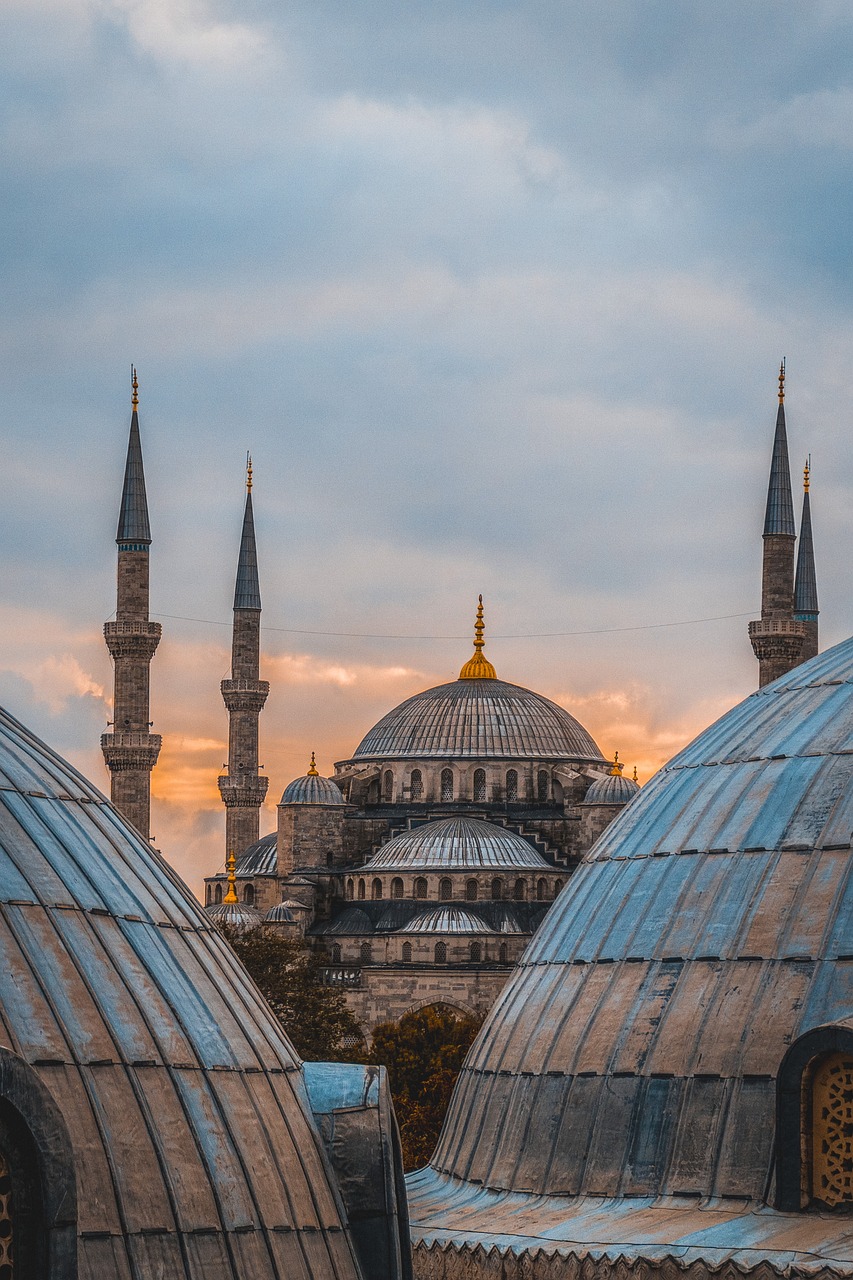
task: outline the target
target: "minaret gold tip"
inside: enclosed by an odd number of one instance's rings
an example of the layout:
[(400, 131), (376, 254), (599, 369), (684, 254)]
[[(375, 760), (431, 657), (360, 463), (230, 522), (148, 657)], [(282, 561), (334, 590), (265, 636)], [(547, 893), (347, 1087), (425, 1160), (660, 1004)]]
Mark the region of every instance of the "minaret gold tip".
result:
[(247, 492), (251, 493), (253, 482), (253, 467), (251, 454), (247, 452), (247, 459), (246, 482)]
[(233, 851), (227, 857), (226, 863), (228, 874), (228, 890), (222, 903), (235, 904), (239, 902), (236, 892), (235, 886), (236, 880), (235, 868), (236, 864), (236, 857)]
[(633, 768), (633, 781), (638, 784), (639, 784), (637, 768), (636, 764)]
[(320, 776), (316, 767), (315, 752), (311, 751), (311, 759), (309, 768), (307, 772), (307, 776)]
[(803, 474), (804, 480), (804, 491), (808, 494), (810, 487), (810, 454), (806, 461)]
[(780, 371), (778, 377), (779, 388), (778, 391), (778, 395), (779, 405), (783, 404), (785, 395), (785, 359), (784, 356), (780, 364)]
[(610, 776), (622, 776), (623, 764), (619, 762), (618, 751), (616, 751), (614, 755), (614, 761), (610, 771)]
[(132, 380), (132, 408), (135, 412), (138, 407), (138, 381), (136, 368), (132, 364), (131, 368)]

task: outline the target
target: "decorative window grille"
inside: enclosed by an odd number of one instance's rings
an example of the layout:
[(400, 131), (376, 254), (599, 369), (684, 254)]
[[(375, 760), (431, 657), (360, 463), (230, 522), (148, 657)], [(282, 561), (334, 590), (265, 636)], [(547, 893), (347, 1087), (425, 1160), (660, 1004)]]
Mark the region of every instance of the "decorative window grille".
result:
[(411, 771), (410, 786), (410, 797), (413, 802), (418, 802), (422, 800), (423, 796), (423, 783), (421, 770), (415, 769)]
[(473, 782), (473, 798), (475, 802), (486, 802), (486, 774), (484, 769), (479, 768), (474, 771)]
[(447, 961), (447, 947), (445, 942), (441, 941), (435, 944), (434, 954), (435, 964), (445, 964)]
[(364, 879), (359, 879), (358, 884), (358, 899), (363, 901), (366, 897), (366, 885)]
[(427, 881), (425, 877), (420, 877), (415, 880), (414, 889), (414, 897), (417, 899), (426, 899), (428, 891)]
[(382, 881), (378, 878), (374, 878), (372, 882), (371, 895), (373, 900), (380, 900), (382, 897)]
[(506, 798), (508, 802), (518, 802), (518, 772), (514, 769), (509, 769), (506, 775)]
[(371, 963), (372, 957), (372, 948), (370, 942), (363, 942), (360, 947), (360, 962), (363, 964), (367, 964)]
[(451, 900), (453, 896), (453, 887), (451, 878), (442, 878), (439, 883), (439, 899), (443, 901)]
[(541, 901), (545, 900), (547, 892), (547, 884), (544, 878), (540, 878), (537, 882), (537, 900)]
[(514, 894), (513, 894), (515, 901), (526, 901), (526, 882), (522, 879), (516, 879), (514, 886)]
[(393, 772), (390, 770), (386, 770), (383, 777), (383, 798), (386, 803), (390, 803), (393, 798)]
[(472, 963), (477, 963), (481, 962), (482, 954), (482, 949), (480, 941), (472, 941), (470, 945), (470, 959)]
[(499, 877), (495, 877), (491, 883), (491, 896), (493, 900), (501, 900), (503, 896), (503, 885), (502, 881)]
[(827, 1056), (816, 1068), (812, 1082), (812, 1198), (830, 1208), (853, 1204), (853, 1054), (834, 1053)]
[(540, 769), (537, 776), (537, 796), (539, 802), (545, 802), (549, 799), (550, 785), (548, 770)]
[(452, 801), (454, 797), (454, 787), (453, 770), (446, 768), (441, 771), (441, 802), (447, 802)]
[(401, 899), (404, 894), (403, 880), (399, 877), (392, 878), (391, 889), (391, 897), (394, 899)]
[(478, 897), (478, 883), (476, 879), (469, 879), (466, 883), (466, 891), (465, 895), (467, 901), (476, 901)]
[(410, 963), (412, 959), (412, 944), (408, 941), (403, 943), (402, 948), (402, 959), (404, 963)]

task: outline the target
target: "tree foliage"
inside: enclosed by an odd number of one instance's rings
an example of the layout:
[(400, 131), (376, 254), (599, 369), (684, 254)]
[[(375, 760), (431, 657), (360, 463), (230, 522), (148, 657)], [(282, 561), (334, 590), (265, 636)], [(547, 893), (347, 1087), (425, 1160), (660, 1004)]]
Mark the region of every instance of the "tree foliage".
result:
[(303, 940), (283, 937), (273, 928), (264, 925), (243, 934), (223, 925), (223, 933), (264, 995), (302, 1059), (318, 1061), (346, 1061), (362, 1056), (358, 1050), (364, 1039), (361, 1027), (348, 1007), (342, 991), (321, 982), (322, 958), (309, 950)]
[(368, 1059), (386, 1066), (401, 1134), (404, 1164), (407, 1171), (426, 1164), (436, 1144), (456, 1080), (467, 1052), (481, 1026), (481, 1020), (458, 1013), (447, 1006), (435, 1005), (404, 1015), (401, 1021), (381, 1023), (374, 1029)]

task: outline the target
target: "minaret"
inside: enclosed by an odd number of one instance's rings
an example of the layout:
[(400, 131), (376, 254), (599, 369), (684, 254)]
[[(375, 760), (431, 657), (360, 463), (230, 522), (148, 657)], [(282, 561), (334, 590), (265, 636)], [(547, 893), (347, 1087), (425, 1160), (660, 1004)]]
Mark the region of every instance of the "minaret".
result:
[(116, 620), (104, 625), (105, 642), (114, 661), (113, 732), (102, 734), (101, 745), (111, 776), (111, 801), (145, 838), (149, 839), (150, 813), (150, 774), (161, 748), (161, 735), (150, 733), (149, 710), (149, 665), (161, 638), (161, 624), (149, 620), (149, 549), (151, 542), (138, 419), (138, 382), (135, 368), (132, 372), (132, 414), (116, 542), (118, 551)]
[(258, 775), (259, 715), (268, 696), (269, 683), (259, 679), (261, 605), (252, 502), (252, 463), (247, 459), (247, 489), (234, 600), (231, 679), (221, 681), (221, 691), (229, 716), (228, 774), (218, 778), (221, 796), (226, 808), (226, 850), (240, 855), (259, 838), (260, 808), (267, 792), (268, 778)]
[(794, 589), (794, 616), (804, 624), (805, 633), (801, 657), (804, 662), (818, 654), (818, 602), (810, 510), (810, 459), (804, 467), (804, 485), (803, 504)]
[(763, 536), (763, 563), (761, 620), (749, 623), (749, 636), (760, 667), (760, 688), (789, 671), (801, 661), (805, 631), (804, 624), (794, 617), (794, 555), (795, 531), (784, 405), (785, 389), (785, 364), (783, 359), (779, 374), (778, 407)]

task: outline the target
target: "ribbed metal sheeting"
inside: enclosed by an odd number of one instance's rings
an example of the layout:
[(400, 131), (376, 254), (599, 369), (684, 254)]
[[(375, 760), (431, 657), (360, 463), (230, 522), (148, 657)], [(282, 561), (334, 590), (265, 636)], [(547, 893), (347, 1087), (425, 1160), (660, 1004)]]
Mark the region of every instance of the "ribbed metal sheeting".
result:
[(509, 759), (558, 760), (567, 759), (601, 764), (601, 752), (587, 731), (563, 708), (534, 692), (500, 680), (459, 680), (421, 692), (393, 709), (366, 735), (356, 750), (353, 759), (505, 758)]
[(449, 870), (453, 871), (495, 869), (532, 870), (551, 870), (550, 866), (527, 841), (513, 832), (482, 820), (466, 818), (451, 818), (436, 820), (400, 834), (383, 846), (363, 868), (364, 873), (375, 871)]
[(0, 1041), (33, 1068), (54, 1099), (70, 1133), (77, 1184), (80, 1280), (280, 1280), (313, 1277), (357, 1280), (357, 1268), (308, 1115), (299, 1061), (255, 987), (185, 886), (91, 785), (5, 713), (0, 713)]
[(341, 791), (332, 780), (316, 775), (306, 775), (292, 781), (285, 789), (280, 804), (339, 805), (344, 803)]
[(273, 832), (263, 837), (248, 848), (239, 859), (236, 864), (235, 871), (238, 877), (272, 875), (277, 874), (277, 833)]
[(449, 906), (435, 908), (416, 916), (397, 931), (403, 933), (456, 934), (489, 934), (493, 932), (479, 916), (462, 908)]
[(639, 785), (631, 779), (626, 778), (620, 775), (609, 775), (594, 782), (585, 795), (582, 804), (612, 804), (625, 805), (639, 792)]
[(457, 1085), (432, 1167), (468, 1183), (545, 1195), (738, 1197), (772, 1203), (776, 1075), (789, 1044), (809, 1030), (853, 1019), (853, 643), (851, 639), (753, 695), (707, 730), (658, 774), (605, 832), (551, 910), (489, 1016)]

